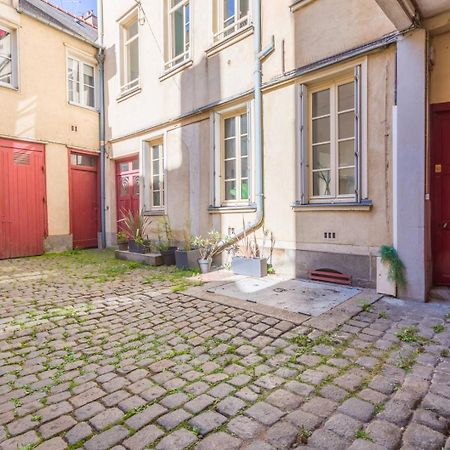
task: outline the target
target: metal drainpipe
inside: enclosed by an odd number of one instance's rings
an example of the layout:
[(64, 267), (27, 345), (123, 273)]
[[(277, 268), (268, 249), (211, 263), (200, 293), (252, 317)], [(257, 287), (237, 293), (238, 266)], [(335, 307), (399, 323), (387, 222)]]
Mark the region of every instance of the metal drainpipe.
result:
[(105, 137), (105, 100), (104, 91), (105, 87), (104, 76), (104, 66), (105, 54), (103, 46), (104, 42), (103, 4), (103, 0), (97, 0), (98, 18), (98, 31), (100, 48), (97, 54), (97, 58), (99, 65), (99, 121), (100, 167), (100, 198), (101, 220), (101, 247), (106, 249), (106, 178), (105, 174), (106, 164)]
[(263, 160), (264, 154), (263, 131), (263, 105), (262, 82), (262, 62), (274, 49), (274, 37), (268, 47), (262, 50), (262, 33), (261, 10), (261, 0), (253, 0), (254, 9), (253, 14), (254, 38), (255, 63), (254, 76), (255, 121), (254, 128), (255, 150), (255, 189), (256, 217), (254, 221), (245, 228), (237, 233), (233, 238), (223, 243), (219, 248), (219, 253), (231, 245), (241, 240), (244, 236), (257, 230), (263, 225), (264, 219), (264, 173)]

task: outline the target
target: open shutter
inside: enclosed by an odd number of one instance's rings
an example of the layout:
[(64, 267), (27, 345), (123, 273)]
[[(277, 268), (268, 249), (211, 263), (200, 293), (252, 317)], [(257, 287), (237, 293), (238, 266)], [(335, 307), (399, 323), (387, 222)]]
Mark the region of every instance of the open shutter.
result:
[(212, 177), (211, 181), (212, 191), (212, 205), (215, 207), (221, 207), (221, 158), (220, 135), (220, 128), (221, 124), (220, 115), (217, 113), (211, 113), (211, 133), (210, 140), (211, 138), (212, 160), (212, 172), (211, 170)]
[(355, 67), (355, 201), (359, 204), (361, 201), (361, 137), (362, 133), (361, 122), (361, 66), (359, 65)]
[(307, 129), (308, 131), (307, 122), (307, 88), (303, 83), (300, 87), (300, 109), (299, 113), (300, 117), (300, 202), (302, 205), (308, 203), (308, 186), (307, 179), (308, 181), (307, 158), (308, 153), (307, 150)]
[(140, 181), (140, 207), (141, 211), (148, 211), (149, 209), (147, 200), (149, 196), (147, 192), (147, 186), (146, 179), (149, 175), (147, 172), (147, 158), (148, 146), (146, 142), (142, 142), (141, 149), (139, 157), (140, 161), (139, 162), (140, 172), (139, 174), (140, 178), (139, 183)]

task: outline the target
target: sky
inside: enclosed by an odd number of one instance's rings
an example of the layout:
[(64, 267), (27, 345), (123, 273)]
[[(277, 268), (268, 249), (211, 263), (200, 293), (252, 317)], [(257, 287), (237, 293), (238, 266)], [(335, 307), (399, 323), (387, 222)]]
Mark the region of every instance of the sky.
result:
[(96, 6), (97, 0), (50, 0), (51, 2), (65, 10), (66, 10), (76, 15), (80, 15), (84, 14), (88, 10), (92, 9), (96, 12)]

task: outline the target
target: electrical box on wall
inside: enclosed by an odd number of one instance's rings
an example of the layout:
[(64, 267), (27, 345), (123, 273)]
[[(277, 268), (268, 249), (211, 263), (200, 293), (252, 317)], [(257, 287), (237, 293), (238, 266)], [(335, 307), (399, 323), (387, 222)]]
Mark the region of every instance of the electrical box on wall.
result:
[(389, 269), (386, 265), (381, 262), (381, 257), (377, 257), (377, 293), (391, 296), (396, 297), (397, 293), (397, 287), (395, 282), (389, 280), (388, 277)]

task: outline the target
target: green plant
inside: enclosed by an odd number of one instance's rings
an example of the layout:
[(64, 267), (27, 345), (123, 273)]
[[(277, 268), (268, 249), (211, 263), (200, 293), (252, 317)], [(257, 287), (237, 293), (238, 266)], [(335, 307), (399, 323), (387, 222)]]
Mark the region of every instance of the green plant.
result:
[(373, 440), (364, 429), (360, 428), (355, 433), (355, 438), (357, 439), (361, 439), (373, 442)]
[(119, 231), (117, 234), (117, 242), (120, 243), (126, 243), (128, 241), (128, 237), (126, 233), (123, 231)]
[(445, 326), (441, 323), (437, 324), (435, 324), (432, 328), (435, 333), (440, 333), (444, 331), (445, 330)]
[(231, 238), (228, 236), (223, 238), (219, 232), (215, 230), (213, 230), (208, 233), (207, 238), (204, 238), (200, 236), (193, 237), (193, 245), (199, 249), (201, 259), (207, 260), (212, 258), (219, 253), (221, 248), (223, 244), (227, 242)]
[(38, 415), (33, 415), (31, 419), (34, 422), (40, 422), (42, 420), (42, 416)]
[(386, 312), (384, 311), (380, 311), (378, 315), (379, 318), (387, 319), (388, 316)]
[(127, 211), (122, 211), (123, 218), (119, 220), (123, 225), (123, 232), (129, 240), (143, 240), (148, 234), (149, 228), (152, 222), (149, 216), (145, 216), (141, 213), (134, 214), (131, 210)]
[(406, 284), (406, 278), (404, 273), (405, 267), (398, 254), (395, 248), (391, 246), (384, 245), (380, 247), (380, 254), (382, 263), (388, 265), (389, 269), (388, 274), (388, 278), (391, 282), (395, 282), (398, 287), (404, 287)]
[(312, 433), (311, 431), (303, 426), (302, 426), (299, 431), (297, 441), (298, 439), (298, 443), (306, 445), (308, 443), (308, 439), (311, 437)]
[(442, 357), (446, 357), (445, 358), (449, 356), (449, 350), (447, 349), (442, 349), (440, 353), (441, 358)]
[(372, 306), (366, 301), (364, 301), (359, 304), (364, 312), (371, 312), (372, 310)]
[(395, 334), (395, 335), (400, 341), (405, 342), (420, 342), (425, 340), (422, 336), (418, 335), (418, 330), (415, 326), (411, 326), (409, 327), (405, 327)]

